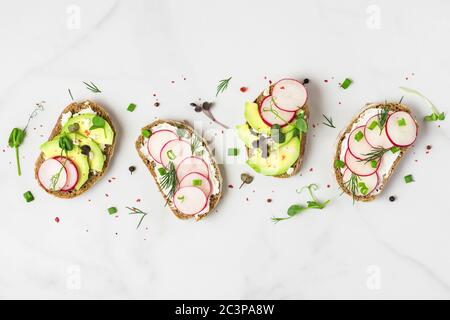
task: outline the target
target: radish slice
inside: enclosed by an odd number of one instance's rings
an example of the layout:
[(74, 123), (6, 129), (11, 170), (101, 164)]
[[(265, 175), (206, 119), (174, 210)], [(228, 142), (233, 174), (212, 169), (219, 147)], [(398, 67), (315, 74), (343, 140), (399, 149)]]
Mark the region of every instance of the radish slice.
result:
[(69, 191), (73, 189), (76, 185), (78, 182), (79, 177), (78, 170), (76, 166), (73, 162), (73, 161), (67, 158), (63, 157), (55, 157), (57, 158), (53, 158), (58, 161), (65, 167), (68, 177), (67, 176), (67, 181), (65, 185), (61, 190), (64, 191)]
[[(46, 190), (51, 191), (59, 191), (66, 185), (67, 179), (67, 173), (65, 168), (58, 160), (52, 159), (48, 159), (43, 162), (40, 167), (38, 171), (38, 178), (40, 183)], [(59, 174), (59, 179), (55, 182), (52, 181), (57, 174)]]
[(259, 110), (261, 117), (265, 124), (271, 127), (275, 124), (282, 126), (289, 124), (294, 118), (296, 114), (296, 111), (290, 112), (282, 110), (275, 105), (273, 101), (272, 96), (268, 96), (262, 101), (260, 105)]
[(298, 80), (292, 79), (282, 79), (276, 83), (273, 87), (272, 92), (273, 99), (276, 106), (280, 109), (290, 112), (294, 112), (301, 108), (306, 103), (308, 95), (305, 87)]
[[(366, 196), (371, 194), (377, 187), (379, 183), (379, 177), (377, 172), (374, 173), (368, 176), (359, 176), (359, 182), (363, 182), (365, 184), (368, 189), (368, 193), (363, 195), (358, 187), (357, 194), (357, 195), (361, 195)], [(344, 183), (347, 183), (351, 178), (352, 173), (350, 170), (346, 169), (343, 175), (343, 179)]]
[(188, 174), (192, 172), (197, 172), (207, 177), (208, 179), (209, 175), (209, 171), (208, 166), (204, 160), (200, 158), (192, 156), (192, 157), (185, 158), (185, 159), (180, 162), (177, 168), (177, 176), (179, 181)]
[(373, 151), (373, 147), (369, 144), (365, 138), (365, 126), (361, 126), (354, 129), (350, 134), (348, 138), (348, 149), (353, 156), (358, 159), (365, 159), (370, 152)]
[(211, 192), (212, 188), (211, 183), (208, 178), (204, 175), (198, 172), (192, 172), (183, 177), (180, 182), (180, 188), (191, 186), (197, 187), (198, 188), (202, 190), (206, 196), (209, 196)]
[(174, 195), (173, 202), (177, 209), (182, 213), (186, 215), (194, 215), (202, 211), (206, 206), (208, 201), (206, 196), (204, 192), (200, 189), (196, 187), (191, 186), (187, 186), (179, 189)]
[(352, 155), (348, 148), (345, 155), (345, 163), (348, 169), (355, 174), (359, 176), (368, 176), (374, 173), (378, 170), (378, 168), (380, 165), (381, 161), (378, 161), (377, 167), (375, 168), (372, 167), (370, 162), (366, 162), (362, 160), (358, 159)]
[(169, 130), (159, 130), (152, 133), (148, 140), (147, 148), (150, 155), (156, 162), (161, 164), (161, 160), (160, 155), (161, 150), (164, 145), (171, 140), (178, 139), (178, 136), (173, 132)]
[(386, 123), (386, 133), (389, 140), (395, 145), (401, 147), (406, 147), (411, 145), (415, 142), (417, 135), (418, 128), (415, 121), (409, 113), (404, 111), (398, 111), (390, 115)]
[(170, 162), (174, 163), (176, 169), (181, 162), (181, 161), (191, 156), (192, 154), (191, 149), (191, 145), (187, 142), (183, 140), (175, 139), (166, 143), (162, 148), (160, 154), (161, 164), (167, 168)]
[(379, 126), (373, 124), (374, 122), (378, 123), (378, 116), (376, 115), (369, 119), (366, 125), (364, 134), (367, 141), (373, 148), (380, 148), (389, 149), (394, 146), (388, 138), (386, 134), (385, 128), (381, 131)]

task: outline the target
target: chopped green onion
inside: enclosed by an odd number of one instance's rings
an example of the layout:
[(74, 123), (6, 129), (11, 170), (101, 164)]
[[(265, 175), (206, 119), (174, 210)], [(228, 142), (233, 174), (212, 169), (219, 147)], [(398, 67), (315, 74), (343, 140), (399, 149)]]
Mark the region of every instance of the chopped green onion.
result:
[(338, 168), (344, 168), (345, 166), (345, 162), (342, 161), (338, 159), (335, 161), (335, 167)]
[(167, 150), (167, 154), (166, 152), (168, 158), (171, 160), (173, 160), (177, 157), (176, 156), (173, 151), (174, 150), (169, 150), (168, 152)]
[(228, 151), (228, 156), (237, 156), (239, 153), (239, 149), (237, 148), (229, 148)]
[(142, 136), (146, 137), (144, 138), (149, 138), (151, 135), (151, 131), (147, 130), (148, 129), (143, 129), (141, 133), (142, 133)]
[(400, 148), (398, 147), (393, 147), (389, 150), (394, 154), (400, 151)]
[(115, 214), (118, 211), (116, 207), (111, 207), (109, 208), (108, 209), (108, 213), (111, 215)]
[(409, 183), (414, 182), (413, 176), (410, 174), (408, 175), (407, 175), (404, 177), (405, 183)]
[(368, 127), (369, 130), (374, 130), (378, 125), (378, 121), (373, 121)]
[(183, 195), (179, 196), (177, 196), (177, 199), (183, 202), (185, 200), (185, 196)]
[(352, 80), (348, 78), (347, 78), (342, 82), (341, 87), (341, 88), (346, 89), (349, 87), (352, 82)]
[(161, 167), (157, 169), (159, 170), (158, 171), (161, 176), (165, 175), (167, 172), (165, 168)]
[(358, 186), (360, 190), (361, 194), (366, 195), (367, 195), (368, 191), (368, 188), (364, 182), (360, 182), (359, 181)]
[(136, 107), (136, 104), (132, 103), (131, 102), (127, 108), (128, 111), (131, 112), (135, 111)]
[(398, 124), (401, 128), (401, 126), (406, 126), (406, 120), (403, 118), (398, 120)]
[(358, 131), (355, 136), (355, 138), (354, 136), (355, 140), (359, 142), (360, 141), (364, 138), (364, 133), (363, 135), (362, 131)]
[(201, 186), (202, 184), (202, 180), (200, 179), (196, 179), (192, 180), (192, 185), (195, 186)]
[(33, 201), (35, 199), (33, 195), (30, 191), (28, 191), (23, 194), (23, 195), (27, 203)]
[(372, 160), (371, 163), (371, 167), (373, 168), (377, 168), (378, 164), (379, 163), (375, 160)]

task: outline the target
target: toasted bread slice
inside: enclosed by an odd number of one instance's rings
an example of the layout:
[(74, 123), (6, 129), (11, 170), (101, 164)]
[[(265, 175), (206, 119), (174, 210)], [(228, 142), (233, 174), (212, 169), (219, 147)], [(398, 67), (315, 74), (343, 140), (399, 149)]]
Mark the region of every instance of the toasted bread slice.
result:
[[(304, 133), (301, 133), (301, 140), (300, 153), (298, 158), (296, 162), (291, 168), (293, 168), (293, 170), (290, 174), (286, 173), (279, 175), (277, 175), (272, 177), (281, 178), (288, 178), (298, 173), (300, 169), (302, 164), (305, 151), (307, 137), (307, 133), (302, 132)], [(308, 103), (307, 101), (304, 106), (300, 109), (304, 110), (305, 120), (308, 124), (308, 128), (309, 126), (309, 117), (310, 115)], [(266, 96), (264, 95), (264, 91), (253, 101), (259, 105)], [(247, 158), (248, 157), (250, 157), (250, 148), (246, 147)], [(269, 91), (273, 89), (274, 84), (273, 84), (269, 86)]]
[(212, 212), (217, 206), (222, 195), (223, 179), (219, 167), (212, 154), (204, 138), (194, 132), (193, 128), (185, 122), (170, 120), (157, 120), (142, 128), (142, 130), (147, 130), (152, 131), (153, 128), (161, 124), (167, 124), (187, 131), (191, 135), (196, 134), (201, 140), (202, 145), (209, 154), (213, 168), (213, 173), (219, 184), (218, 188), (219, 192), (215, 194), (211, 194), (209, 198), (209, 209), (200, 215), (188, 215), (184, 214), (177, 209), (173, 203), (173, 199), (169, 198), (163, 190), (158, 180), (158, 174), (156, 171), (156, 164), (149, 155), (142, 152), (141, 150), (142, 146), (146, 147), (146, 139), (141, 135), (137, 138), (135, 145), (137, 151), (140, 157), (152, 175), (159, 190), (163, 196), (164, 201), (175, 215), (177, 217), (181, 219), (189, 219), (194, 217), (198, 222)]
[(367, 110), (372, 109), (380, 109), (384, 107), (388, 108), (390, 112), (403, 111), (409, 113), (414, 120), (418, 130), (419, 126), (409, 107), (403, 104), (391, 102), (393, 103), (374, 103), (366, 104), (366, 106), (359, 114), (354, 117), (350, 123), (340, 134), (338, 140), (335, 154), (333, 164), (336, 179), (342, 191), (350, 196), (352, 196), (355, 201), (359, 201), (366, 202), (374, 200), (382, 191), (388, 182), (400, 161), (412, 146), (404, 147), (399, 147), (397, 157), (386, 173), (381, 176), (379, 174), (379, 180), (377, 188), (371, 193), (367, 195), (353, 195), (351, 191), (347, 187), (342, 174), (341, 168), (337, 168), (334, 164), (341, 158), (341, 150), (343, 142), (348, 136), (352, 130), (354, 125)]
[[(49, 142), (62, 131), (61, 120), (64, 114), (70, 112), (73, 114), (80, 112), (82, 110), (90, 107), (94, 111), (101, 117), (107, 121), (111, 127), (114, 133), (114, 140), (112, 145), (106, 145), (103, 151), (105, 158), (104, 166), (102, 171), (96, 174), (89, 173), (89, 177), (85, 184), (78, 190), (64, 191), (52, 191), (44, 189), (48, 193), (59, 198), (66, 198), (64, 199), (74, 198), (82, 194), (88, 190), (98, 181), (104, 176), (113, 156), (116, 142), (117, 134), (114, 124), (110, 116), (104, 108), (94, 102), (88, 100), (83, 102), (73, 102), (64, 109), (58, 119), (48, 139)], [(38, 172), (41, 165), (45, 160), (44, 155), (41, 151), (35, 165), (35, 177), (38, 182)]]

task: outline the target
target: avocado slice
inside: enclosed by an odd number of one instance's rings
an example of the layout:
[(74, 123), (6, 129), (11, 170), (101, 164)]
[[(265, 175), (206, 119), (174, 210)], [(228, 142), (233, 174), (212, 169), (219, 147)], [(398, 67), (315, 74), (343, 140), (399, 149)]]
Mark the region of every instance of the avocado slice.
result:
[(262, 153), (260, 149), (252, 149), (253, 154), (247, 161), (247, 163), (251, 168), (257, 172), (267, 176), (274, 176), (283, 174), (287, 172), (290, 167), (295, 164), (300, 154), (301, 142), (301, 137), (293, 137), (290, 141), (276, 150), (272, 150), (267, 158), (262, 158)]
[(107, 121), (105, 121), (105, 127), (91, 130), (90, 129), (92, 126), (92, 119), (97, 115), (93, 114), (83, 114), (70, 118), (64, 126), (62, 130), (63, 133), (69, 133), (69, 126), (78, 123), (79, 127), (78, 133), (90, 138), (99, 144), (112, 145), (114, 137), (114, 133), (111, 127)]
[[(81, 148), (77, 146), (74, 146), (73, 150), (67, 152), (67, 158), (73, 161), (76, 166), (78, 170), (78, 176), (79, 174), (77, 185), (75, 186), (75, 190), (79, 190), (85, 183), (89, 177), (89, 163), (87, 157), (81, 153)], [(59, 140), (54, 138), (54, 140), (48, 141), (41, 145), (40, 149), (44, 154), (46, 158), (53, 158), (59, 156), (66, 156), (65, 151), (64, 154), (59, 146)]]
[(105, 156), (102, 151), (99, 145), (91, 139), (84, 136), (80, 134), (74, 133), (66, 134), (71, 138), (75, 145), (80, 146), (86, 145), (90, 147), (90, 151), (88, 159), (90, 169), (97, 172), (102, 172), (103, 170), (105, 160)]
[[(252, 142), (259, 140), (259, 136), (252, 133), (248, 124), (242, 124), (244, 125), (240, 125), (236, 126), (238, 136), (244, 143), (248, 148), (253, 148)], [(294, 130), (291, 130), (285, 133), (285, 140), (283, 143), (279, 144), (276, 143), (271, 146), (274, 150), (278, 149), (283, 146), (290, 142), (290, 141), (294, 136)]]
[[(263, 121), (259, 112), (259, 107), (257, 103), (249, 102), (245, 102), (245, 108), (244, 115), (247, 122), (255, 131), (269, 135), (271, 131), (271, 127), (269, 126)], [(295, 123), (290, 123), (281, 128), (281, 132), (286, 133), (293, 130), (295, 127)]]

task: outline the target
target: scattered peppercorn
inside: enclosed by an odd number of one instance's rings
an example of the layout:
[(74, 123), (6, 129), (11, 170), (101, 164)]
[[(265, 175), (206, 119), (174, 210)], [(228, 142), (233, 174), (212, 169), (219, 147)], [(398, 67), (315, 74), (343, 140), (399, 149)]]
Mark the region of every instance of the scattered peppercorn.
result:
[(90, 146), (86, 145), (82, 145), (84, 146), (81, 146), (81, 153), (86, 156), (89, 156), (89, 154), (91, 150)]
[(268, 198), (270, 199), (267, 199), (267, 202), (270, 203), (272, 202), (272, 199)]
[(389, 201), (394, 202), (396, 199), (396, 197), (394, 196), (390, 196), (389, 199)]
[(160, 103), (159, 102), (155, 102), (154, 105), (155, 107), (159, 107), (160, 105)]
[(426, 148), (427, 150), (431, 150), (432, 148), (432, 146), (431, 145), (427, 145)]
[(306, 77), (303, 81), (303, 84), (308, 84), (309, 83), (309, 79), (307, 78)]
[(129, 168), (130, 174), (134, 174), (133, 173), (136, 169), (136, 167), (134, 166), (130, 166)]

